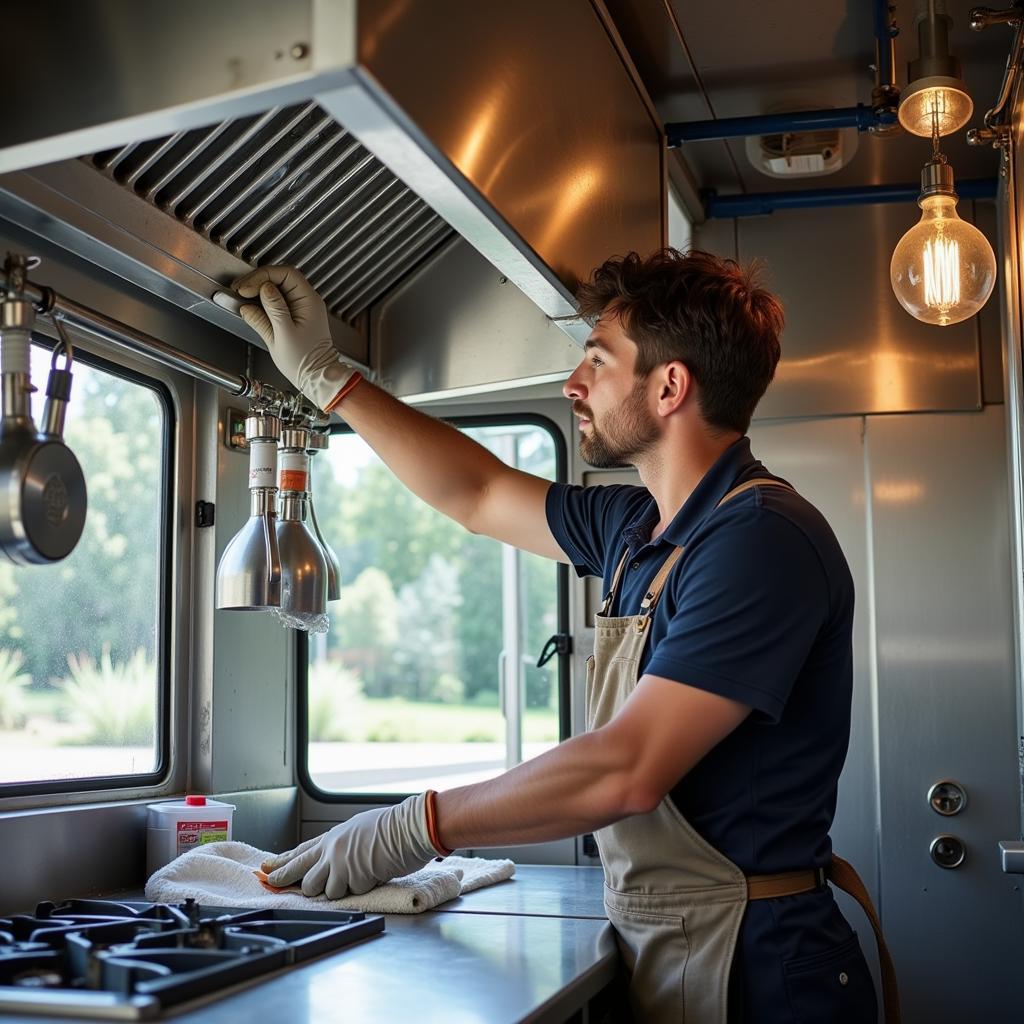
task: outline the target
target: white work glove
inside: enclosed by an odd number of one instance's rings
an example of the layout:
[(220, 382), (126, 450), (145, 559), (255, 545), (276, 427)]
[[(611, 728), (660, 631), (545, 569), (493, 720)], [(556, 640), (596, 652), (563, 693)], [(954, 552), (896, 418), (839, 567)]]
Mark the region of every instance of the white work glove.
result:
[(338, 899), (350, 894), (362, 894), (383, 883), (420, 869), (440, 854), (431, 843), (427, 827), (426, 794), (417, 794), (394, 806), (362, 812), (326, 832), (264, 862), (261, 866), (270, 885), (284, 887), (300, 882), (303, 894), (310, 897), (325, 893), (329, 899)]
[(334, 347), (329, 328), (327, 309), (322, 299), (298, 270), (288, 266), (266, 266), (238, 279), (231, 285), (241, 298), (258, 298), (260, 303), (242, 305), (238, 313), (264, 340), (275, 364), (285, 377), (321, 410), (329, 412), (361, 378), (358, 371), (344, 362)]

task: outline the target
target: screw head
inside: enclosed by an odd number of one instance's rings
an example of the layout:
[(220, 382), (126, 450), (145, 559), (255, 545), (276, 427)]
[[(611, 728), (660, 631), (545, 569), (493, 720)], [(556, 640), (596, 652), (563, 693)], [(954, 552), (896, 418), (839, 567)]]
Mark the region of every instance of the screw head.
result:
[(297, 42), (292, 45), (289, 52), (292, 59), (299, 60), (306, 58), (309, 54), (309, 48), (308, 44), (301, 42)]

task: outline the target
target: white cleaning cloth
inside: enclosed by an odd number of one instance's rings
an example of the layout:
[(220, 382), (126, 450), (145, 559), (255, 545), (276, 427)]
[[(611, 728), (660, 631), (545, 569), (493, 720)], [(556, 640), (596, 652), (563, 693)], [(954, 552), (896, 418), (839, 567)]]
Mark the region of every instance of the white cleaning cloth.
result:
[(442, 861), (432, 862), (421, 870), (379, 886), (364, 894), (330, 901), (325, 895), (306, 898), (296, 886), (276, 894), (266, 890), (253, 872), (272, 855), (241, 842), (230, 841), (204, 844), (180, 856), (155, 872), (146, 884), (145, 895), (149, 901), (177, 903), (189, 898), (206, 905), (251, 908), (360, 911), (372, 913), (420, 913), (465, 893), (512, 877), (515, 871), (513, 861), (451, 856)]

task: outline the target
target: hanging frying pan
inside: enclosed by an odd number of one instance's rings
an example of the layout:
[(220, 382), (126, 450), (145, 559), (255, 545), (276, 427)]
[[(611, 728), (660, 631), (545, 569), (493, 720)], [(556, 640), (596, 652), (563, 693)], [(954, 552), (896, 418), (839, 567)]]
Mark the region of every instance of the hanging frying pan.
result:
[[(64, 417), (71, 390), (73, 349), (61, 322), (53, 318), (61, 340), (54, 351), (47, 388), (42, 431), (37, 431), (31, 413), (30, 341), (36, 310), (33, 304), (20, 296), (29, 262), (23, 257), (9, 255), (6, 264), (6, 294), (0, 308), (0, 370), (3, 410), (0, 420), (0, 552), (16, 565), (45, 564), (61, 560), (73, 551), (84, 529), (87, 504), (86, 484), (78, 460), (63, 440)], [(64, 370), (56, 365), (62, 352), (66, 360)]]

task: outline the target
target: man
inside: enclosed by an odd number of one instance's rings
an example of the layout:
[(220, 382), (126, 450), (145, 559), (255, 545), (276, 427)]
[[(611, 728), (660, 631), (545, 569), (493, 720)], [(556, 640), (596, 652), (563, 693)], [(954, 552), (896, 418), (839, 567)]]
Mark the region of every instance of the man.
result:
[(509, 467), (459, 432), (400, 403), (362, 379), (332, 348), (325, 306), (295, 269), (268, 266), (235, 282), (239, 295), (261, 302), (242, 307), (242, 316), (263, 336), (279, 369), (323, 411), (336, 409), (413, 492), (469, 529), (603, 577), (606, 592), (587, 678), (587, 731), (488, 782), (412, 797), (393, 807), (365, 812), (266, 864), (272, 884), (301, 884), (307, 895), (358, 893), (457, 848), (504, 846), (596, 833), (606, 877), (606, 906), (631, 976), (630, 999), (641, 1020), (876, 1021), (875, 995), (861, 949), (825, 882), (837, 783), (848, 746), (852, 676), (853, 583), (839, 545), (819, 512), (753, 458), (745, 432), (780, 358), (781, 305), (731, 260), (667, 249), (642, 260), (636, 253), (604, 263), (580, 291), (580, 312), (594, 324), (582, 360), (563, 388), (579, 421), (581, 455), (593, 466), (634, 465), (644, 486), (579, 487), (550, 483)]

